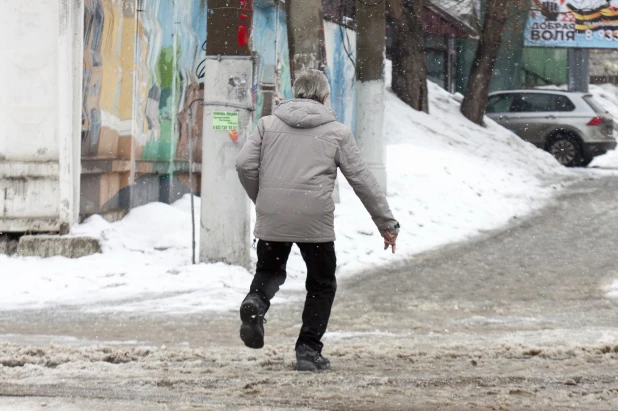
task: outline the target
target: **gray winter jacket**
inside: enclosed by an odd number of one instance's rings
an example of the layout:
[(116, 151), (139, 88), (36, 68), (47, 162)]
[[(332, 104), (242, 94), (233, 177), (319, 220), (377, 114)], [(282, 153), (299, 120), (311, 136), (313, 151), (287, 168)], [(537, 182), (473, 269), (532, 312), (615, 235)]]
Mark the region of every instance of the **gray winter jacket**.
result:
[(318, 102), (305, 99), (294, 99), (280, 105), (273, 115), (260, 119), (256, 129), (240, 152), (236, 165), (240, 180), (250, 198), (256, 205), (257, 220), (254, 233), (256, 238), (266, 241), (293, 242), (329, 242), (335, 240), (334, 225), (334, 214), (335, 206), (332, 196), (338, 167), (340, 169), (370, 214), (382, 235), (387, 231), (397, 234), (398, 225), (392, 214), (383, 191), (372, 174), (367, 168), (350, 130), (342, 124), (337, 122), (334, 113)]

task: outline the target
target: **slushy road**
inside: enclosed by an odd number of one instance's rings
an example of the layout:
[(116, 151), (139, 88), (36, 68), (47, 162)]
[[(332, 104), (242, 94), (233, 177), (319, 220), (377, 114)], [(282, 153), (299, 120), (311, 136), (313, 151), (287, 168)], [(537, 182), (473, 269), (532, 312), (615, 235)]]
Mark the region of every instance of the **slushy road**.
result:
[(0, 371), (0, 409), (23, 410), (47, 409), (64, 410), (429, 410), (567, 409), (618, 410), (618, 300), (608, 297), (605, 290), (618, 276), (618, 176), (589, 179), (566, 188), (546, 209), (499, 232), (488, 233), (477, 240), (428, 252), (401, 264), (341, 281), (324, 350), (334, 369), (314, 374), (294, 373), (294, 341), (300, 327), (302, 296), (287, 295), (293, 302), (273, 305), (268, 315), (266, 349), (256, 351), (245, 348), (238, 338), (238, 313), (162, 316), (138, 314), (90, 314), (81, 309), (61, 308), (53, 310), (0, 313)]

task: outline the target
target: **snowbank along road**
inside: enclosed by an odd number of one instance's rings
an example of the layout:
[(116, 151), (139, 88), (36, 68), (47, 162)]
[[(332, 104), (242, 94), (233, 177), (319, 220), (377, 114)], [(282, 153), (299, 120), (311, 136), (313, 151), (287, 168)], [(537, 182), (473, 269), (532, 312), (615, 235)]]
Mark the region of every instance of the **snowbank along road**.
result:
[(38, 311), (0, 313), (0, 375), (0, 409), (29, 410), (45, 408), (57, 410), (298, 410), (446, 410), (479, 409), (487, 410), (556, 409), (617, 410), (618, 398), (618, 300), (609, 296), (613, 282), (618, 278), (617, 244), (618, 220), (618, 177), (591, 179), (568, 188), (552, 205), (529, 219), (478, 240), (422, 254), (406, 262), (341, 282), (323, 352), (334, 364), (333, 370), (312, 374), (294, 373), (293, 343), (300, 326), (301, 295), (287, 294), (288, 304), (273, 304), (268, 316), (266, 348), (257, 352), (244, 348), (237, 336), (239, 321), (236, 313), (165, 316), (146, 316), (142, 314), (93, 314), (68, 308)]

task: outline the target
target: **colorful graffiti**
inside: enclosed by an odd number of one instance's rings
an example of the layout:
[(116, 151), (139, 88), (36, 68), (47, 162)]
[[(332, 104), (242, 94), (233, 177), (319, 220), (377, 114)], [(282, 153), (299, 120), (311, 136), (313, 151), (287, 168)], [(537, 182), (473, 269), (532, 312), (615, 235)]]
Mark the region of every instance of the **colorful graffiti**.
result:
[[(197, 193), (200, 189), (199, 166), (202, 150), (202, 106), (195, 101), (204, 97), (205, 92), (203, 83), (208, 10), (206, 0), (85, 0), (82, 148), (81, 215), (127, 209), (153, 201), (172, 202), (189, 191), (188, 183), (189, 135), (193, 136), (192, 143), (197, 175), (193, 187)], [(255, 0), (251, 46), (259, 55), (256, 75), (257, 87), (255, 123), (281, 101), (292, 97), (285, 6), (268, 0)], [(348, 82), (333, 82), (337, 107), (350, 100)], [(330, 79), (349, 74), (347, 67), (345, 72), (331, 72)], [(344, 120), (349, 123), (349, 112), (347, 108), (341, 111)], [(195, 121), (191, 126), (190, 107)]]
[[(82, 151), (83, 174), (82, 179), (82, 213), (86, 214), (119, 208), (128, 208), (154, 200), (171, 201), (186, 192), (189, 150), (189, 105), (203, 96), (203, 87), (199, 80), (198, 69), (204, 53), (201, 46), (206, 40), (207, 0), (85, 0), (85, 7)], [(193, 145), (195, 162), (201, 161), (201, 109), (199, 104), (194, 104)], [(199, 189), (199, 180), (194, 188)]]
[(259, 0), (254, 3), (253, 34), (253, 49), (259, 52), (259, 63), (257, 75), (259, 90), (256, 106), (256, 114), (254, 118), (255, 123), (264, 115), (271, 115), (272, 107), (285, 100), (292, 98), (291, 79), (291, 74), (289, 62), (289, 50), (286, 23), (287, 18), (284, 5), (278, 2), (274, 6), (266, 0)]
[(103, 27), (103, 19), (104, 13), (102, 5), (98, 2), (93, 0), (86, 0), (85, 5), (84, 48), (83, 102), (82, 129), (82, 155), (96, 154), (101, 125), (101, 116), (99, 106), (99, 99), (102, 82), (102, 63), (101, 50)]
[[(333, 110), (337, 115), (337, 120), (347, 126), (354, 131), (355, 127), (355, 67), (352, 62), (356, 48), (356, 32), (334, 23), (325, 20), (324, 27), (327, 57), (327, 72), (331, 89), (330, 102)], [(349, 52), (352, 56), (347, 56)]]

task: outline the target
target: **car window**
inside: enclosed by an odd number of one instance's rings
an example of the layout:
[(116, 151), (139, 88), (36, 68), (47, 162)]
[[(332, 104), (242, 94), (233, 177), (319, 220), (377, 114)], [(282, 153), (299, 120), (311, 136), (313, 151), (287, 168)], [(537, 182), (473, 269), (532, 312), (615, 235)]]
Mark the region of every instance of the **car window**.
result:
[(608, 112), (601, 104), (590, 95), (585, 95), (587, 96), (583, 96), (583, 98), (590, 107), (598, 114), (604, 114)]
[(560, 95), (554, 95), (554, 106), (555, 110), (553, 111), (566, 112), (573, 111), (575, 110), (575, 106), (571, 100), (566, 96)]
[(515, 96), (513, 103), (511, 106), (511, 112), (563, 112), (573, 111), (575, 107), (571, 100), (567, 97), (563, 95), (553, 94), (527, 93), (520, 93)]
[(489, 98), (487, 107), (486, 112), (489, 113), (502, 113), (509, 112), (513, 99), (514, 94), (503, 94), (499, 95), (494, 95)]

